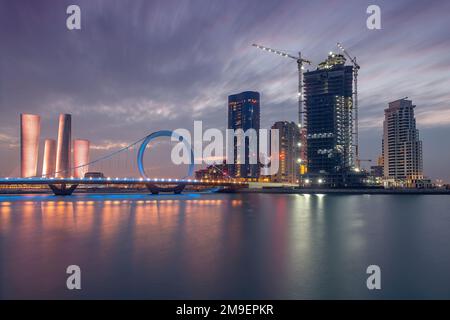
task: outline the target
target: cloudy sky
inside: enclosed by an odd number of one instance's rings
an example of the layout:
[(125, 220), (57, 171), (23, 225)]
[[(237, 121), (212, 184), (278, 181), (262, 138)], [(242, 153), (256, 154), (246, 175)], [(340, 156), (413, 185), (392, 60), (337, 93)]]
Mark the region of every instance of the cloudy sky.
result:
[[(62, 112), (73, 114), (73, 137), (90, 139), (94, 147), (93, 158), (159, 129), (191, 128), (194, 120), (204, 120), (204, 126), (225, 129), (227, 95), (246, 90), (255, 90), (261, 92), (262, 126), (268, 127), (277, 120), (296, 120), (296, 61), (263, 52), (250, 46), (256, 43), (294, 53), (300, 51), (316, 64), (323, 61), (328, 51), (337, 51), (336, 42), (342, 42), (352, 54), (357, 56), (360, 64), (360, 104), (361, 158), (374, 159), (380, 154), (383, 111), (389, 101), (408, 96), (417, 105), (416, 116), (424, 146), (425, 173), (432, 178), (442, 177), (450, 182), (450, 38), (449, 1), (442, 1), (288, 0), (230, 0), (98, 1), (27, 1), (0, 0), (0, 175), (18, 174), (18, 150), (19, 114), (23, 112), (36, 113), (42, 116), (42, 138), (56, 136), (58, 114)], [(78, 4), (81, 8), (82, 30), (69, 31), (66, 27), (66, 9), (69, 4)], [(381, 6), (382, 30), (366, 29), (366, 9), (371, 3)]]

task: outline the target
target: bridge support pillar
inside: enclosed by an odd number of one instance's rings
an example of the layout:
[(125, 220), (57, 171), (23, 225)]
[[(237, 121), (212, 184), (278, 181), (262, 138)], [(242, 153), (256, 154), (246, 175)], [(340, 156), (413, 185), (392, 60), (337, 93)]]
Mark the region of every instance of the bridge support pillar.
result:
[(158, 194), (161, 192), (171, 193), (172, 192), (175, 194), (181, 194), (184, 189), (186, 185), (185, 184), (181, 184), (177, 185), (174, 187), (160, 187), (154, 184), (146, 184), (147, 189), (153, 194), (157, 195)]
[(69, 187), (65, 184), (55, 185), (57, 184), (49, 184), (50, 189), (53, 191), (54, 195), (61, 196), (67, 196), (72, 195), (72, 194), (77, 187), (79, 185), (75, 184), (69, 186)]

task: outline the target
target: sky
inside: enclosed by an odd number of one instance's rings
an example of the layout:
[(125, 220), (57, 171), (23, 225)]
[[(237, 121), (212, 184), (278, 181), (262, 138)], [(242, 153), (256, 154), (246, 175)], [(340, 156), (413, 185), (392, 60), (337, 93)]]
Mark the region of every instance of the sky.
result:
[[(324, 60), (329, 51), (338, 51), (336, 43), (341, 42), (359, 61), (360, 147), (361, 158), (375, 160), (381, 151), (382, 123), (387, 102), (408, 96), (416, 106), (415, 110), (420, 137), (423, 141), (425, 174), (433, 179), (442, 178), (450, 182), (450, 147), (450, 33), (450, 1), (409, 1), (319, 0), (311, 1), (289, 0), (228, 0), (100, 1), (0, 0), (0, 176), (13, 176), (19, 173), (19, 113), (41, 114), (41, 139), (56, 137), (58, 113), (72, 113), (73, 138), (89, 139), (92, 144), (92, 159), (133, 142), (154, 131), (163, 129), (192, 128), (194, 120), (202, 120), (204, 127), (225, 129), (227, 120), (227, 95), (253, 89), (261, 93), (261, 127), (268, 128), (278, 120), (297, 120), (297, 73), (295, 61), (262, 51), (250, 45), (256, 43), (295, 54), (299, 51), (312, 62), (311, 70)], [(66, 25), (66, 7), (75, 3), (81, 7), (81, 30), (67, 30)], [(381, 7), (381, 30), (370, 30), (366, 27), (367, 7), (373, 3)], [(168, 172), (172, 170), (165, 155), (152, 154), (151, 164)]]

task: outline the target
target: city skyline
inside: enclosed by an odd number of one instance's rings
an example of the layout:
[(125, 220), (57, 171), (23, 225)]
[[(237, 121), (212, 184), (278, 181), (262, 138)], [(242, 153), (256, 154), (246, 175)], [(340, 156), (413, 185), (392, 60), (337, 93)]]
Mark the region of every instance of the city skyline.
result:
[(252, 317), (285, 318), (303, 311), (302, 302), (313, 302), (312, 310), (318, 311), (316, 300), (331, 301), (400, 300), (450, 300), (450, 217), (450, 149), (447, 141), (450, 136), (450, 0), (109, 0), (0, 0), (0, 300), (142, 300), (156, 305), (151, 314), (201, 318)]
[[(313, 3), (287, 1), (275, 2), (221, 3), (201, 4), (195, 1), (188, 4), (153, 2), (134, 2), (126, 11), (120, 3), (78, 1), (82, 11), (82, 30), (71, 32), (65, 28), (65, 3), (0, 2), (0, 37), (5, 45), (1, 55), (0, 90), (0, 174), (9, 175), (19, 167), (19, 130), (17, 122), (20, 113), (41, 114), (41, 137), (54, 137), (56, 130), (54, 118), (56, 113), (72, 113), (77, 119), (72, 132), (78, 137), (92, 140), (92, 158), (156, 130), (188, 127), (196, 120), (203, 120), (208, 126), (226, 129), (226, 97), (233, 92), (252, 90), (261, 92), (261, 128), (269, 128), (276, 121), (297, 121), (296, 62), (262, 54), (250, 46), (255, 42), (295, 53), (299, 50), (314, 63), (312, 71), (330, 50), (337, 51), (336, 42), (341, 42), (357, 57), (360, 64), (360, 158), (376, 159), (381, 153), (383, 111), (389, 102), (407, 95), (417, 106), (415, 112), (424, 145), (424, 172), (427, 177), (450, 179), (450, 151), (441, 148), (450, 132), (449, 94), (446, 85), (450, 68), (449, 45), (445, 32), (450, 24), (445, 17), (447, 3), (435, 6), (418, 2), (379, 2), (382, 12), (382, 30), (369, 30), (365, 28), (367, 2), (351, 1), (344, 3), (318, 1)], [(333, 15), (336, 10), (347, 12), (351, 19), (342, 22), (342, 15)], [(421, 21), (427, 21), (427, 30), (421, 28)], [(307, 12), (313, 12), (323, 19), (313, 17)]]

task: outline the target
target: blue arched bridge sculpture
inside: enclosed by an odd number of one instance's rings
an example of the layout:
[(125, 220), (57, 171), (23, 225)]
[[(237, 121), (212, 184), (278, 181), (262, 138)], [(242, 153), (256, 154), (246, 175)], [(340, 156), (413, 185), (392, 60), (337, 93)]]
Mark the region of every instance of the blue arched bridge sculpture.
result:
[[(187, 176), (181, 179), (182, 180), (188, 177), (193, 175), (194, 169), (194, 154), (191, 146), (189, 142), (181, 136), (175, 132), (167, 130), (162, 130), (153, 133), (147, 136), (142, 143), (139, 149), (137, 157), (137, 161), (138, 167), (140, 174), (143, 179), (149, 179), (145, 171), (143, 163), (143, 157), (148, 144), (153, 140), (159, 137), (173, 137), (177, 138), (181, 142), (183, 142), (187, 150), (190, 151), (190, 159)], [(147, 187), (152, 194), (157, 194), (160, 192), (173, 192), (177, 194), (181, 193), (184, 189), (187, 183), (180, 182), (176, 186), (166, 187), (161, 187), (156, 184), (152, 183), (148, 183)]]

